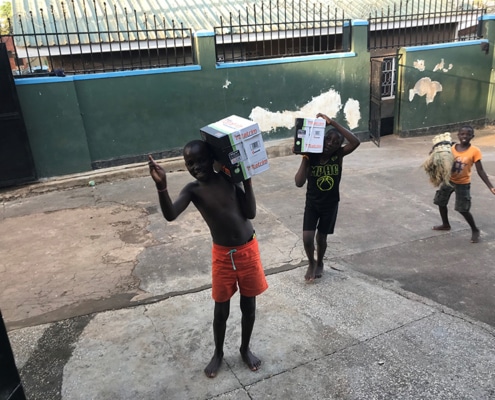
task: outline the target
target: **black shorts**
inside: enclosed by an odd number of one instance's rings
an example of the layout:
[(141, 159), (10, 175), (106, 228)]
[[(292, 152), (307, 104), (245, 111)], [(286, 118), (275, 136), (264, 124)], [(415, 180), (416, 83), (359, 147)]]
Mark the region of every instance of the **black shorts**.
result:
[(303, 231), (318, 231), (324, 234), (333, 234), (336, 222), (339, 202), (337, 201), (326, 205), (323, 207), (319, 207), (306, 203), (303, 222)]
[(456, 184), (451, 182), (451, 186), (443, 184), (436, 192), (433, 203), (439, 206), (447, 206), (451, 195), (455, 191), (456, 196), (455, 201), (455, 210), (459, 212), (468, 212), (471, 207), (470, 184)]

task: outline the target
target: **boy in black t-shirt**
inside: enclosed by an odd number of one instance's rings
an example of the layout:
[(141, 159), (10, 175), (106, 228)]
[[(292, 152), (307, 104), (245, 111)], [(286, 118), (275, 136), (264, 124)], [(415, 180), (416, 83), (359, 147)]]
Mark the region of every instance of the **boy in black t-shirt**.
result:
[[(305, 206), (303, 228), (303, 241), (309, 264), (305, 277), (305, 281), (311, 281), (322, 276), (323, 270), (323, 259), (327, 246), (327, 234), (333, 234), (340, 200), (339, 187), (342, 171), (342, 163), (343, 157), (351, 153), (360, 145), (360, 141), (348, 130), (324, 114), (318, 113), (316, 117), (320, 117), (326, 120), (326, 125), (334, 127), (325, 133), (323, 152), (319, 154), (309, 153), (303, 154), (300, 166), (295, 176), (295, 183), (297, 187), (301, 187), (307, 182), (306, 202)], [(316, 234), (316, 261), (315, 258), (315, 232)], [(345, 138), (348, 143), (342, 146)]]

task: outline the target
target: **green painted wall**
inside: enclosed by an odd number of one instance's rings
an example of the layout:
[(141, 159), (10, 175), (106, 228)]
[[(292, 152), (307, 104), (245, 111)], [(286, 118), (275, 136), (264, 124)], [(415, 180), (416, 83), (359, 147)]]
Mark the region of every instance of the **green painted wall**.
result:
[(488, 15), (483, 17), (485, 18), (481, 21), (483, 39), (484, 38), (488, 40), (487, 44), (489, 51), (489, 53), (492, 59), (492, 65), (490, 77), (490, 81), (487, 104), (486, 111), (486, 117), (489, 122), (495, 122), (495, 72), (494, 68), (495, 64), (495, 52), (493, 48), (495, 44), (495, 15)]
[(91, 170), (91, 164), (86, 133), (81, 116), (77, 94), (73, 81), (42, 84), (17, 85), (17, 90), (20, 100), (36, 171), (39, 178), (63, 175)]
[[(370, 55), (367, 49), (367, 23), (359, 21), (352, 24), (351, 53), (249, 62), (220, 67), (215, 64), (215, 47), (213, 34), (201, 32), (195, 36), (197, 66), (133, 72), (79, 76), (23, 79), (16, 82), (19, 97), (28, 132), (37, 174), (41, 178), (87, 171), (97, 168), (146, 160), (147, 154), (152, 153), (161, 156), (177, 155), (188, 140), (200, 138), (199, 130), (202, 126), (233, 114), (248, 118), (256, 107), (274, 115), (295, 115), (299, 112), (324, 112), (349, 126), (345, 106), (351, 100), (358, 104), (358, 122), (350, 128), (363, 140), (368, 140), (370, 77)], [(493, 44), (489, 46), (488, 54), (481, 50), (481, 40), (442, 45), (400, 49), (398, 91), (395, 110), (395, 132), (403, 136), (423, 134), (460, 122), (483, 121), (488, 117), (495, 119), (495, 105), (491, 103), (493, 88)], [(421, 78), (429, 78), (442, 84), (442, 91), (427, 105), (425, 96), (416, 95), (409, 101), (409, 92)], [(281, 124), (262, 132), (266, 141), (291, 136), (292, 132), (289, 126)], [(340, 104), (321, 103), (316, 111), (308, 106), (329, 92), (337, 95), (332, 98)], [(488, 37), (494, 36), (494, 20), (483, 21)], [(422, 72), (413, 65), (416, 60), (423, 60), (426, 67)], [(443, 58), (446, 71), (432, 71)]]
[[(26, 79), (18, 83), (18, 93), (26, 121), (38, 176), (43, 177), (88, 171), (93, 168), (145, 160), (148, 153), (176, 155), (187, 141), (200, 138), (199, 129), (203, 126), (233, 114), (248, 118), (253, 108), (260, 107), (275, 113), (283, 111), (297, 112), (316, 97), (330, 90), (340, 93), (342, 105), (350, 98), (358, 100), (361, 116), (358, 126), (352, 131), (366, 134), (368, 121), (369, 56), (364, 45), (353, 45), (353, 50), (360, 49), (356, 54), (349, 53), (327, 57), (308, 57), (247, 63), (243, 67), (217, 68), (215, 64), (214, 37), (208, 34), (195, 37), (199, 66), (161, 70), (140, 71), (134, 75), (128, 73), (70, 77)], [(289, 137), (292, 133), (290, 127), (269, 129), (263, 133), (265, 140)], [(352, 37), (366, 44), (366, 26), (355, 26)], [(345, 124), (345, 115), (340, 111), (335, 117)], [(324, 107), (318, 111), (330, 114)]]
[[(492, 65), (492, 55), (481, 50), (482, 41), (463, 42), (412, 48), (404, 48), (400, 50), (399, 66), (399, 78), (400, 86), (396, 110), (396, 130), (402, 136), (408, 136), (421, 133), (433, 133), (437, 130), (442, 131), (447, 127), (466, 122), (484, 123), (486, 116), (486, 107), (490, 86), (490, 73)], [(424, 92), (434, 93), (439, 86), (441, 84), (441, 91), (437, 91), (431, 102), (427, 102), (428, 95)], [(417, 62), (424, 63), (424, 71), (418, 68)], [(414, 97), (410, 95), (411, 91), (415, 92)], [(438, 67), (443, 61), (443, 68)], [(432, 83), (424, 81), (428, 78)]]

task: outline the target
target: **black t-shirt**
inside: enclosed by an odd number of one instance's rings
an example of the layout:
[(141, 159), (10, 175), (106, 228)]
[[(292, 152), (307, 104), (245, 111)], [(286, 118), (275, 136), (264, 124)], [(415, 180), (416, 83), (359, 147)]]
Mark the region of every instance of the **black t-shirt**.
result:
[(310, 172), (307, 181), (307, 185), (306, 200), (316, 206), (321, 206), (333, 202), (338, 202), (340, 199), (339, 188), (342, 171), (342, 163), (343, 157), (342, 152), (343, 148), (341, 147), (332, 155), (328, 161), (323, 164), (320, 161), (322, 154), (309, 154)]

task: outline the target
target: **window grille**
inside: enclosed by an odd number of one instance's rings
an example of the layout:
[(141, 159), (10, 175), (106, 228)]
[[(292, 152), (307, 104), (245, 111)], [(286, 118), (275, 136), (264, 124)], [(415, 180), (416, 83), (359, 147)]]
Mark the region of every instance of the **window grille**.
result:
[(351, 29), (344, 29), (350, 26), (350, 20), (345, 20), (343, 12), (340, 16), (338, 10), (331, 12), (329, 6), (325, 7), (321, 4), (314, 4), (306, 2), (277, 3), (275, 8), (270, 0), (268, 7), (263, 3), (259, 5), (254, 4), (252, 8), (246, 7), (245, 13), (240, 12), (236, 15), (230, 13), (228, 19), (220, 17), (220, 26), (214, 27), (215, 37), (216, 59), (218, 63), (265, 59), (341, 52), (350, 51)]
[(442, 0), (430, 0), (426, 9), (424, 0), (409, 0), (397, 2), (391, 7), (377, 9), (369, 15), (368, 24), (369, 33), (368, 38), (370, 50), (385, 49), (395, 49), (400, 47), (444, 43), (475, 39), (480, 38), (480, 33), (477, 29), (479, 20), (487, 11), (482, 6), (478, 7), (473, 3), (465, 0), (446, 1)]
[[(56, 9), (52, 5), (49, 13), (42, 9), (17, 15), (8, 20), (9, 35), (13, 40), (13, 53), (17, 67), (13, 72), (15, 78), (54, 75), (70, 75), (148, 69), (175, 66), (193, 65), (195, 63), (193, 47), (192, 30), (163, 17), (118, 8), (116, 3), (112, 6), (105, 3), (104, 9), (99, 9), (94, 2), (84, 0), (76, 6), (74, 0), (68, 4), (62, 2)], [(81, 18), (75, 19), (73, 15), (81, 15)]]
[(382, 62), (382, 67), (381, 90), (381, 99), (391, 99), (395, 97), (396, 89), (396, 57), (391, 57), (389, 58), (384, 58)]

